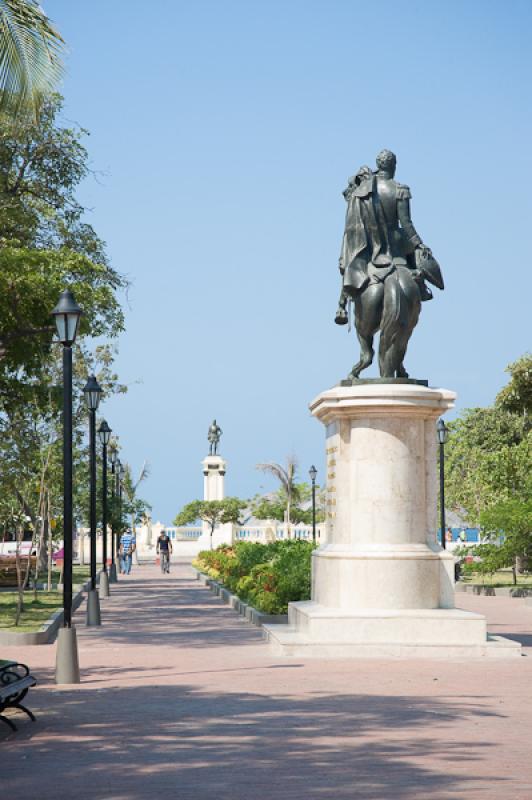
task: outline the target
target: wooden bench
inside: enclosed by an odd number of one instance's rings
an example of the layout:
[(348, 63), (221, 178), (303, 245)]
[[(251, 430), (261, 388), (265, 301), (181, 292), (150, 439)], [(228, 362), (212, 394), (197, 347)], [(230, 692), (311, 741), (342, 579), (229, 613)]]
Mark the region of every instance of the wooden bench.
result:
[(35, 678), (29, 674), (29, 670), (26, 665), (10, 661), (0, 661), (0, 719), (8, 725), (14, 732), (18, 729), (11, 719), (3, 715), (4, 711), (9, 708), (19, 709), (27, 714), (33, 722), (35, 720), (33, 713), (26, 708), (21, 702), (25, 697), (30, 688), (36, 684)]

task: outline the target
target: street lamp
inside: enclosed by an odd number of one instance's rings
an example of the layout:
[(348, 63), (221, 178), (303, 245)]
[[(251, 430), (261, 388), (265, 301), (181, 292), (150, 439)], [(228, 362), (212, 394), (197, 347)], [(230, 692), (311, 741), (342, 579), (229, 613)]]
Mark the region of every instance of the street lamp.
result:
[(98, 428), (98, 434), (102, 447), (102, 520), (103, 542), (103, 569), (100, 575), (100, 594), (105, 597), (109, 597), (109, 581), (107, 569), (107, 449), (112, 431), (106, 421), (103, 419)]
[(317, 473), (317, 470), (313, 464), (309, 470), (309, 474), (312, 482), (312, 534), (313, 544), (317, 543), (316, 542), (316, 517), (315, 494), (315, 485)]
[(117, 574), (115, 558), (115, 527), (114, 523), (115, 515), (116, 474), (116, 465), (118, 458), (118, 454), (115, 440), (110, 448), (110, 457), (112, 478), (111, 489), (113, 516), (111, 522), (111, 566), (109, 579), (111, 583), (117, 583)]
[(449, 437), (449, 432), (444, 420), (440, 418), (437, 424), (437, 433), (439, 444), (439, 458), (440, 480), (440, 517), (441, 539), (442, 547), (446, 549), (445, 497), (444, 476), (444, 447)]
[(90, 588), (87, 601), (87, 614), (86, 625), (91, 626), (97, 626), (101, 625), (99, 597), (96, 587), (96, 470), (96, 411), (99, 405), (102, 389), (93, 375), (88, 378), (83, 390), (89, 414), (89, 442), (90, 464), (90, 510), (89, 514), (90, 530)]
[(58, 340), (63, 346), (63, 511), (64, 570), (63, 575), (63, 628), (59, 629), (56, 657), (56, 683), (62, 684), (80, 683), (77, 641), (75, 628), (72, 624), (72, 547), (73, 531), (72, 486), (72, 346), (76, 337), (82, 312), (70, 290), (64, 290), (61, 295), (58, 303), (51, 313), (55, 318)]

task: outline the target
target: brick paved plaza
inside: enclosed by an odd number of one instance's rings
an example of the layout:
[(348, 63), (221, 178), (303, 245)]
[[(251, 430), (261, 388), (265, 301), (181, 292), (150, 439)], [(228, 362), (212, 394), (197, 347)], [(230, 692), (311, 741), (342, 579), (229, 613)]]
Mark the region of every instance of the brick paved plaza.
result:
[(524, 646), (522, 659), (465, 662), (279, 659), (270, 655), (258, 629), (249, 625), (192, 578), (191, 568), (182, 562), (166, 577), (153, 565), (138, 566), (128, 579), (122, 579), (102, 608), (103, 627), (86, 629), (82, 608), (77, 615), (82, 685), (63, 689), (53, 684), (55, 645), (4, 649), (1, 656), (29, 663), (39, 683), (28, 704), (38, 716), (34, 725), (21, 716), (17, 735), (0, 727), (2, 762), (2, 797), (11, 800), (59, 800), (66, 797), (99, 800), (142, 800), (147, 797), (184, 800), (343, 799), (392, 800), (399, 798), (463, 798), (525, 800), (532, 798), (532, 706), (532, 608), (515, 599), (458, 595), (458, 606), (487, 614), (491, 631), (520, 640)]

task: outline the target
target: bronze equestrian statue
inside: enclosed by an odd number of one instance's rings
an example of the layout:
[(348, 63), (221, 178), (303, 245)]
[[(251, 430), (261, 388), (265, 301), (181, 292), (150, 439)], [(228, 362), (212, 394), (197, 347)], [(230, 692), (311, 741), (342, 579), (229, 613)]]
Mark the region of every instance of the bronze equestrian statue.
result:
[(340, 326), (348, 323), (348, 304), (354, 302), (356, 331), (361, 347), (360, 358), (348, 377), (355, 380), (374, 361), (373, 338), (380, 329), (379, 366), (381, 378), (408, 378), (403, 362), (410, 337), (419, 317), (422, 302), (433, 298), (425, 279), (442, 290), (444, 285), (439, 265), (414, 228), (410, 215), (410, 191), (408, 187), (395, 181), (396, 157), (390, 150), (384, 150), (376, 157), (377, 171), (364, 166), (350, 180), (344, 195), (347, 202), (346, 221), (339, 264), (342, 281), (341, 295), (335, 320)]

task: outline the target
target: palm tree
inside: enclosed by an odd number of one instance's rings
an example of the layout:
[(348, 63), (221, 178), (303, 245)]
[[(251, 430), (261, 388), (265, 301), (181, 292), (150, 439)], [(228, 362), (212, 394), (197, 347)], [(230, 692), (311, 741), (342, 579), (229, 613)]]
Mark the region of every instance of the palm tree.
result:
[(286, 468), (277, 463), (273, 462), (257, 464), (256, 468), (271, 474), (278, 479), (286, 495), (287, 500), (286, 515), (287, 518), (288, 538), (290, 538), (291, 513), (292, 502), (297, 500), (298, 491), (295, 482), (295, 478), (297, 467), (297, 462), (295, 456), (288, 456)]
[(149, 467), (147, 462), (145, 461), (140, 471), (136, 480), (134, 480), (131, 468), (129, 464), (125, 464), (125, 473), (122, 486), (126, 501), (129, 507), (129, 511), (131, 516), (131, 526), (134, 533), (136, 533), (136, 524), (146, 507), (145, 503), (137, 497), (137, 492), (141, 483), (149, 477)]
[(30, 110), (36, 119), (44, 97), (53, 92), (63, 73), (63, 64), (61, 58), (65, 51), (65, 44), (60, 34), (53, 26), (36, 0), (0, 0), (0, 112), (8, 112), (16, 116), (23, 108)]

